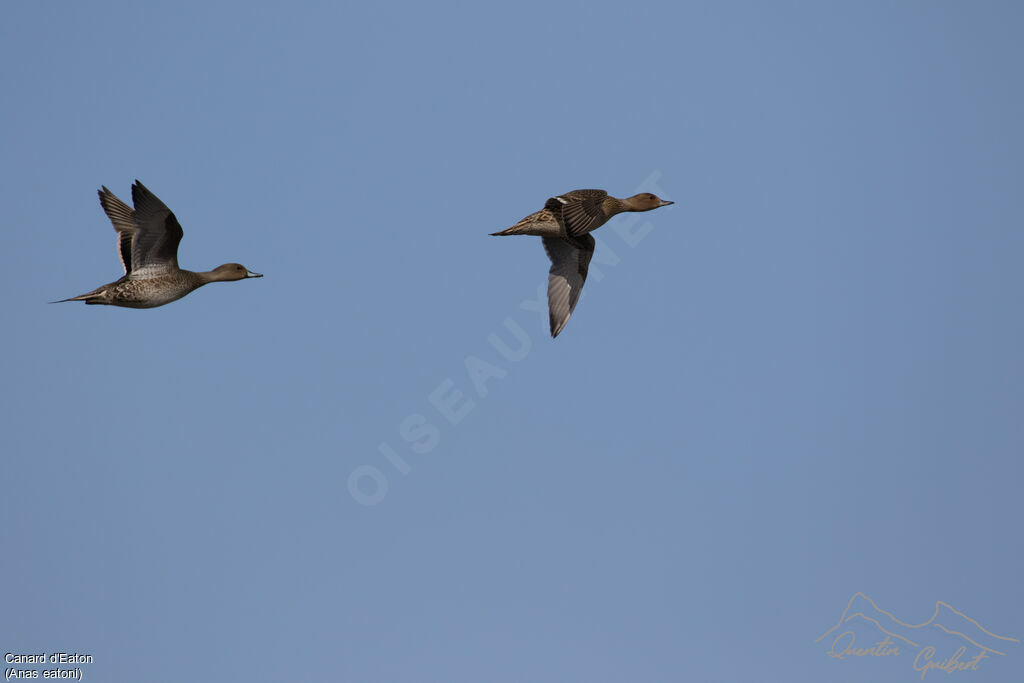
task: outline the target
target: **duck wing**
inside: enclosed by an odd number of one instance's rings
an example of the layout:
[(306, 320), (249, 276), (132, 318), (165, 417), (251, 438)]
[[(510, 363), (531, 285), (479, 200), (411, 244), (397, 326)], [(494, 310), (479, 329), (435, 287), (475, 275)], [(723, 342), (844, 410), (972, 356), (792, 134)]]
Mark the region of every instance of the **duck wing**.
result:
[(595, 249), (595, 239), (587, 233), (580, 237), (542, 237), (543, 245), (552, 264), (549, 273), (548, 293), (550, 330), (552, 337), (557, 337), (566, 324), (573, 311), (578, 300), (588, 273), (589, 265)]
[(132, 243), (137, 230), (134, 211), (107, 188), (103, 186), (98, 192), (101, 205), (118, 235), (118, 242), (119, 256), (126, 274), (130, 274), (132, 269)]
[(603, 207), (603, 202), (608, 196), (607, 192), (602, 190), (577, 190), (561, 195), (549, 198), (544, 207), (552, 212), (564, 227), (568, 235), (577, 237), (593, 231), (605, 223), (608, 219)]
[(131, 246), (132, 277), (137, 278), (148, 278), (178, 270), (177, 251), (183, 232), (178, 220), (166, 205), (137, 180), (132, 187), (132, 194), (137, 232)]

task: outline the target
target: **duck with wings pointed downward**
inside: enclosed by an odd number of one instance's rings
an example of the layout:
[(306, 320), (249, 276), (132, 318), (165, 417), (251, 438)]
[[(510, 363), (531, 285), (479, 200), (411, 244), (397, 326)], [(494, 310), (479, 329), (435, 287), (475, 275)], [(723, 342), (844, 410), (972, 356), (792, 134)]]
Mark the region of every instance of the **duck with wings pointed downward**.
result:
[(578, 301), (595, 247), (595, 240), (589, 233), (600, 227), (616, 214), (624, 212), (642, 212), (673, 204), (650, 193), (642, 193), (623, 199), (610, 196), (603, 190), (586, 189), (568, 192), (548, 199), (543, 209), (524, 218), (510, 228), (491, 234), (495, 236), (518, 235), (540, 236), (551, 263), (548, 286), (549, 319), (551, 335), (555, 338), (563, 330)]

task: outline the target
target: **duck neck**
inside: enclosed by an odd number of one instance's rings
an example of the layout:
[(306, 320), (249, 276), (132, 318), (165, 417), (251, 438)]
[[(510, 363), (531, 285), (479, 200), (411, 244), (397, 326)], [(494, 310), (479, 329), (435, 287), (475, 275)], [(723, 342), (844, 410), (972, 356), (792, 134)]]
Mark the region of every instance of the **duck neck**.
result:
[(204, 285), (213, 282), (221, 281), (224, 279), (220, 274), (213, 270), (211, 271), (207, 271), (195, 272), (194, 275), (201, 285)]
[(609, 218), (619, 213), (635, 210), (629, 206), (627, 202), (621, 199), (609, 196), (602, 201), (602, 209), (605, 215)]

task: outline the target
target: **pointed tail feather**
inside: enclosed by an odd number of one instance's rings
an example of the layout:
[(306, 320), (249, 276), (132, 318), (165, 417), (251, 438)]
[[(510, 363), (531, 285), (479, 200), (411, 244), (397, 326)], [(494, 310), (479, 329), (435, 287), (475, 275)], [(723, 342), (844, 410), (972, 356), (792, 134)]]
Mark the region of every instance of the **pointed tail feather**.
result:
[(494, 236), (516, 235), (557, 236), (564, 232), (559, 224), (551, 213), (545, 209), (525, 217), (512, 226), (504, 230), (490, 234)]
[(498, 232), (490, 233), (491, 236), (500, 236), (526, 234), (539, 234), (531, 231), (532, 225), (521, 222), (508, 228)]
[(48, 302), (49, 304), (78, 301), (83, 301), (88, 304), (97, 303), (106, 290), (98, 290), (66, 299)]

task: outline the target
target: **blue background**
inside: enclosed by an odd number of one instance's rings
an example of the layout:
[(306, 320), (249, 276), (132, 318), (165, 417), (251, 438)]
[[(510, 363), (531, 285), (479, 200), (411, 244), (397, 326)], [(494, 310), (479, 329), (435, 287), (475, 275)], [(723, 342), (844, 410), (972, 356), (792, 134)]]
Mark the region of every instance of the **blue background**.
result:
[[(0, 28), (2, 155), (0, 424), (3, 609), (0, 650), (92, 653), (82, 680), (605, 681), (920, 681), (909, 656), (834, 660), (819, 641), (858, 590), (907, 623), (925, 622), (941, 599), (999, 635), (1024, 639), (1023, 425), (1024, 5), (1012, 2), (441, 3), (6, 3)], [(78, 294), (119, 277), (114, 234), (95, 197), (101, 183), (126, 200), (137, 177), (173, 209), (185, 229), (179, 260), (196, 271), (238, 260), (266, 278), (207, 287), (170, 306), (146, 311), (45, 302)], [(611, 222), (595, 234), (604, 249), (572, 319), (557, 341), (547, 337), (547, 316), (529, 309), (549, 267), (538, 239), (487, 237), (540, 207), (553, 193), (598, 186), (620, 196), (655, 190), (676, 206)], [(1024, 645), (1004, 640), (1008, 648), (959, 680), (1007, 682), (1024, 675)], [(436, 394), (468, 413), (455, 425), (438, 410)], [(525, 357), (509, 361), (488, 339), (490, 334)]]

